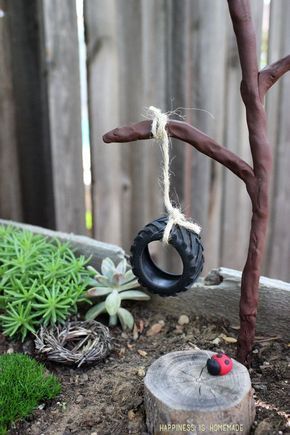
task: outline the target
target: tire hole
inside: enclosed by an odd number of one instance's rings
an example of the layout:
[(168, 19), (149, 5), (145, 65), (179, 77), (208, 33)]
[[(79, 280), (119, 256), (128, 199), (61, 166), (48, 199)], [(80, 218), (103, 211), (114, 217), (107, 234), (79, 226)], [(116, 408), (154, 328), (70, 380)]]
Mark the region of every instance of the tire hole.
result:
[(156, 266), (166, 272), (181, 275), (183, 272), (183, 264), (180, 256), (176, 250), (171, 244), (165, 245), (160, 241), (153, 241), (148, 244), (148, 248), (150, 255)]

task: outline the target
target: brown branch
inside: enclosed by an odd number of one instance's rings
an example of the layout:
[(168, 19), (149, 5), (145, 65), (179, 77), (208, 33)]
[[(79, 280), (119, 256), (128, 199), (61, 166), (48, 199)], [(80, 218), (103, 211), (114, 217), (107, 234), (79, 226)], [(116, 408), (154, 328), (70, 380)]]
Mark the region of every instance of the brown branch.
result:
[(230, 13), (237, 42), (242, 73), (242, 88), (244, 91), (242, 96), (245, 104), (247, 104), (243, 97), (247, 97), (253, 100), (259, 97), (257, 80), (258, 74), (257, 54), (256, 45), (256, 36), (252, 21), (249, 1), (241, 0), (228, 0), (229, 11)]
[(269, 196), (270, 176), (272, 161), (271, 147), (268, 141), (266, 129), (266, 115), (261, 96), (261, 92), (257, 62), (256, 37), (251, 17), (250, 0), (227, 0), (237, 42), (242, 73), (241, 94), (246, 110), (246, 114), (253, 165), (255, 177), (250, 182), (248, 190), (251, 197), (253, 211), (247, 260), (243, 270), (241, 285), (240, 312), (241, 325), (238, 342), (238, 357), (239, 361), (250, 365), (251, 359), (251, 352), (255, 337), (256, 318), (258, 301), (258, 289), (263, 255), (265, 247), (265, 241), (269, 212)]
[(256, 37), (251, 15), (250, 3), (249, 0), (228, 0), (229, 9), (237, 42), (242, 73), (241, 92), (242, 99), (246, 108), (246, 115), (249, 134), (249, 139), (253, 161), (254, 173), (258, 177), (270, 169), (271, 161), (271, 151), (266, 134), (266, 114), (260, 97), (258, 79), (259, 72), (258, 71), (256, 41)]
[(286, 72), (290, 71), (290, 55), (289, 55), (267, 66), (259, 72), (258, 80), (260, 99), (263, 100), (266, 93)]
[[(219, 145), (211, 138), (201, 131), (182, 121), (169, 120), (167, 126), (169, 136), (183, 141), (188, 143), (200, 152), (217, 161), (229, 169), (247, 184), (254, 178), (254, 174), (252, 168), (243, 160), (228, 149)], [(108, 143), (113, 142), (132, 142), (132, 141), (148, 139), (152, 138), (151, 128), (152, 122), (148, 120), (136, 124), (115, 129), (105, 134), (103, 137), (104, 142)]]

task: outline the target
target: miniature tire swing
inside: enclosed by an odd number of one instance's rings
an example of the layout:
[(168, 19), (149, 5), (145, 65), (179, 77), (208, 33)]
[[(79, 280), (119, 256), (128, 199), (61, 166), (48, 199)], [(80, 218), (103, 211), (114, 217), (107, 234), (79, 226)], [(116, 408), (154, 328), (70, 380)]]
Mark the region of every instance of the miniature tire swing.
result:
[(176, 250), (181, 258), (183, 266), (183, 271), (181, 275), (173, 274), (163, 271), (155, 264), (150, 255), (148, 247), (149, 243), (163, 239), (164, 231), (168, 222), (168, 217), (164, 216), (157, 219), (148, 224), (137, 235), (131, 248), (132, 255), (131, 260), (132, 268), (134, 273), (138, 278), (141, 285), (148, 288), (151, 292), (159, 294), (161, 296), (171, 296), (179, 292), (187, 290), (198, 277), (202, 270), (204, 260), (203, 257), (203, 247), (199, 236), (183, 227), (175, 225), (172, 230), (169, 242)]
[[(142, 286), (148, 288), (148, 290), (161, 296), (173, 296), (177, 293), (187, 290), (196, 280), (202, 271), (204, 262), (203, 252), (203, 248), (199, 234), (201, 229), (197, 224), (187, 220), (179, 208), (174, 207), (169, 197), (170, 187), (169, 156), (169, 138), (166, 130), (167, 116), (158, 109), (152, 106), (149, 109), (153, 115), (152, 126), (152, 135), (160, 142), (164, 162), (163, 171), (164, 204), (168, 215), (159, 218), (146, 225), (138, 234), (135, 239), (131, 248), (131, 263), (133, 271)], [(165, 272), (156, 265), (150, 255), (148, 247), (149, 243), (160, 240), (165, 244), (169, 244), (173, 246), (181, 257), (183, 268), (182, 274), (178, 275)]]

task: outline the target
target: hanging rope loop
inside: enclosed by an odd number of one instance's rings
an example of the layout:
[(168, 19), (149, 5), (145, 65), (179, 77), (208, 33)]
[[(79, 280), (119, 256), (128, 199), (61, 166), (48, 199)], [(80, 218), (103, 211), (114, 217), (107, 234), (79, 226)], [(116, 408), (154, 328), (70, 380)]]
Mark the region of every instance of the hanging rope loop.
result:
[(169, 148), (169, 139), (166, 127), (168, 120), (167, 114), (160, 111), (162, 110), (150, 105), (149, 110), (152, 117), (152, 129), (151, 129), (153, 137), (160, 143), (163, 160), (163, 195), (164, 203), (168, 216), (168, 222), (164, 231), (163, 238), (163, 242), (168, 245), (171, 232), (174, 225), (178, 225), (183, 227), (198, 234), (200, 233), (201, 227), (197, 224), (187, 219), (179, 207), (174, 207), (170, 199), (170, 171)]

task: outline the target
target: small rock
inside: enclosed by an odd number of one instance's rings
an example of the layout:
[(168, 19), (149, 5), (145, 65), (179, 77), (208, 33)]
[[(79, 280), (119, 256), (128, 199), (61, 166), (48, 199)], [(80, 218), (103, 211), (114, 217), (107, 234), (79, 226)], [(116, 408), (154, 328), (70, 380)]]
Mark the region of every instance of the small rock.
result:
[(147, 356), (147, 352), (143, 350), (139, 349), (136, 351), (143, 357)]
[(271, 370), (271, 365), (270, 367), (269, 363), (265, 362), (263, 364), (259, 366), (261, 371), (263, 372), (261, 373)]
[(78, 395), (76, 399), (76, 403), (81, 403), (83, 401), (84, 397), (82, 395)]
[(214, 344), (218, 345), (220, 342), (221, 341), (219, 337), (217, 337), (213, 340), (212, 341), (211, 343)]
[(254, 389), (257, 390), (263, 391), (267, 390), (267, 386), (264, 384), (254, 384)]
[(159, 323), (155, 323), (157, 324), (153, 324), (147, 332), (146, 334), (148, 337), (157, 335), (159, 332), (160, 334), (160, 332), (164, 325), (163, 325)]
[(109, 405), (111, 406), (107, 406), (106, 409), (106, 413), (109, 415), (114, 415), (115, 409), (113, 405)]
[(254, 433), (256, 434), (254, 435), (272, 435), (274, 432), (272, 425), (266, 420), (262, 420), (258, 425)]
[(173, 331), (177, 334), (182, 334), (183, 332), (183, 327), (180, 325), (176, 325), (175, 331)]
[(132, 409), (128, 411), (128, 418), (131, 422), (135, 417), (135, 414), (133, 410)]
[(145, 369), (144, 367), (139, 367), (137, 371), (137, 374), (138, 376), (143, 378), (145, 375), (146, 374)]
[(84, 373), (81, 377), (81, 378), (83, 382), (86, 382), (90, 379), (89, 378), (88, 374)]
[(12, 348), (8, 348), (7, 353), (7, 354), (11, 354), (14, 353), (14, 349)]
[(32, 355), (34, 351), (34, 341), (31, 339), (27, 339), (23, 344), (22, 346), (23, 352), (27, 354)]
[(162, 327), (165, 326), (165, 321), (163, 320), (159, 320), (158, 322)]
[(186, 315), (181, 315), (178, 320), (178, 324), (182, 326), (189, 323), (189, 317)]

